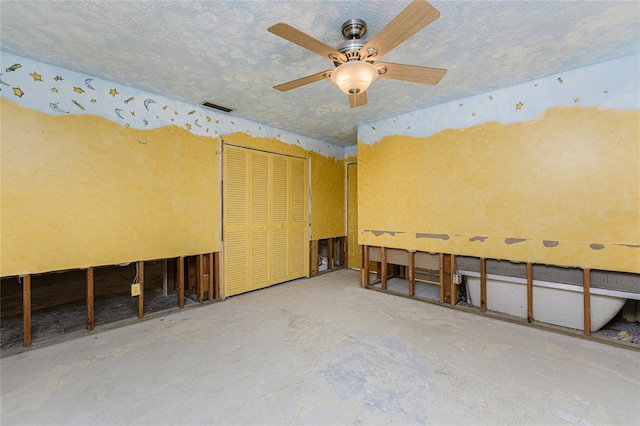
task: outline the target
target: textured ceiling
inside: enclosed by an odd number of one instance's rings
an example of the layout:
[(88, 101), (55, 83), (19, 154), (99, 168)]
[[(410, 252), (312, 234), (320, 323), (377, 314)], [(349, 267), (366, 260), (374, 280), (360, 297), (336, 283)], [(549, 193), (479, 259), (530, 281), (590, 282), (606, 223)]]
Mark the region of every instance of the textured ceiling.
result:
[(1, 50), (198, 105), (205, 100), (236, 109), (232, 114), (341, 145), (355, 145), (357, 124), (422, 108), (623, 56), (640, 50), (640, 2), (528, 1), (434, 1), (430, 3), (442, 13), (440, 18), (386, 55), (384, 61), (449, 69), (439, 86), (429, 86), (386, 79), (376, 80), (367, 92), (369, 104), (354, 110), (349, 108), (347, 97), (327, 79), (284, 93), (274, 90), (272, 86), (332, 68), (332, 62), (266, 31), (268, 27), (278, 22), (285, 22), (334, 47), (342, 42), (341, 24), (349, 18), (362, 18), (368, 25), (367, 39), (381, 29), (408, 4), (408, 0), (360, 1), (157, 1), (153, 2), (79, 1), (1, 1)]

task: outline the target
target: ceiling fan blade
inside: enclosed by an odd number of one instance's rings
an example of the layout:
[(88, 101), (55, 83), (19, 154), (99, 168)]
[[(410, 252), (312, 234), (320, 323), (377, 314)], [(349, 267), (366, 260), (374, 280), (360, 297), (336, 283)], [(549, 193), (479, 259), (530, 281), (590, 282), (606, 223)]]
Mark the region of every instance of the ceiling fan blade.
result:
[(367, 98), (366, 91), (355, 95), (348, 95), (349, 97), (350, 108), (356, 108), (367, 104)]
[(331, 55), (345, 59), (342, 54), (333, 48), (320, 41), (285, 23), (278, 23), (268, 28), (268, 31), (285, 39), (313, 52), (327, 59), (333, 60)]
[(383, 73), (379, 72), (378, 77), (407, 81), (421, 84), (436, 85), (448, 71), (444, 69), (400, 64), (379, 62), (374, 64), (375, 67), (379, 69), (383, 67), (387, 70)]
[(284, 92), (290, 90), (312, 83), (325, 79), (329, 78), (331, 75), (331, 70), (321, 72), (311, 75), (287, 82), (273, 87), (275, 89)]
[(367, 48), (374, 48), (378, 53), (372, 59), (378, 59), (428, 25), (440, 16), (440, 12), (424, 0), (413, 0), (409, 5), (360, 49), (360, 56), (363, 57), (367, 55)]

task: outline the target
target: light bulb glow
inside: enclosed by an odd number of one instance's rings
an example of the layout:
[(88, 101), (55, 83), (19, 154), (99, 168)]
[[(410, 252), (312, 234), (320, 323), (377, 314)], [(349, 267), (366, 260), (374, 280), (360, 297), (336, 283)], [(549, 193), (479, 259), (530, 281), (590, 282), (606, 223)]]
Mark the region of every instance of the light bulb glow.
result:
[(344, 93), (351, 95), (361, 93), (367, 90), (369, 86), (377, 77), (378, 73), (376, 67), (369, 62), (357, 61), (351, 61), (340, 65), (332, 72), (331, 77), (332, 82), (338, 86)]

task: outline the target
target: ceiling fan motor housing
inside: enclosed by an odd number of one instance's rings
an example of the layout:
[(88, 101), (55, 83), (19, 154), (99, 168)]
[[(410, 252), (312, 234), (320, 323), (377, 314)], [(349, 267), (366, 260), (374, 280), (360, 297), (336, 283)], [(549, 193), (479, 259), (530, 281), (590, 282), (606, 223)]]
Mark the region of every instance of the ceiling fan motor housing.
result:
[(345, 38), (349, 40), (354, 39), (359, 39), (363, 37), (366, 33), (367, 27), (366, 22), (360, 19), (351, 19), (342, 24), (342, 33)]

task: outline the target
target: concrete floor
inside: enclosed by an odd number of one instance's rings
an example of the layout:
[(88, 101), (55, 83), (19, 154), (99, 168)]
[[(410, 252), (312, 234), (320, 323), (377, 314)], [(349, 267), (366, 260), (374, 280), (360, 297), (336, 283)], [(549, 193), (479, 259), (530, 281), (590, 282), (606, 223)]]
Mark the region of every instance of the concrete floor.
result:
[(638, 352), (457, 311), (435, 305), (358, 288), (358, 271), (343, 270), (234, 297), (213, 305), (190, 307), (172, 314), (0, 359), (2, 425), (24, 424), (79, 425), (328, 424), (640, 424), (640, 359)]

